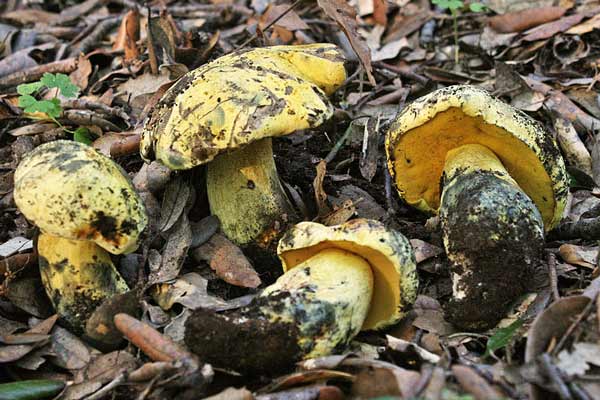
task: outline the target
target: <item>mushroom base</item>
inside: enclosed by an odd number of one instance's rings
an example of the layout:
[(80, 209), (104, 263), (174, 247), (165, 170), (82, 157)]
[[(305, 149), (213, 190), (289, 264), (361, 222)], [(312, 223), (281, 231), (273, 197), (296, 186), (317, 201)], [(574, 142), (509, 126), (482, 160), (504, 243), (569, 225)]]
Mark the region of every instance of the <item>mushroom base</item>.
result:
[(204, 310), (196, 310), (186, 323), (185, 341), (189, 348), (202, 359), (218, 367), (233, 369), (247, 374), (275, 373), (288, 368), (301, 359), (327, 355), (344, 349), (352, 338), (359, 332), (369, 309), (372, 295), (373, 279), (370, 265), (362, 258), (352, 253), (337, 249), (326, 249), (286, 273), (274, 284), (269, 287), (247, 307), (229, 313), (219, 314)]
[(504, 316), (512, 302), (526, 292), (535, 266), (540, 263), (544, 242), (542, 218), (534, 203), (515, 185), (491, 171), (471, 171), (465, 174), (460, 174), (444, 187), (440, 212), (445, 248), (450, 261), (453, 283), (453, 298), (448, 305), (449, 319), (456, 325), (464, 329), (480, 330), (492, 327)]
[(290, 222), (294, 222), (296, 215), (280, 183), (273, 157), (271, 138), (259, 140), (231, 153), (218, 156), (207, 167), (207, 189), (211, 212), (219, 218), (224, 233), (230, 240), (243, 247), (248, 247), (261, 258), (261, 253), (268, 253), (273, 260), (277, 241)]
[(103, 249), (92, 242), (86, 241), (74, 241), (43, 233), (39, 235), (37, 245), (41, 278), (47, 294), (60, 318), (65, 322), (78, 334), (83, 334), (87, 320), (98, 306), (106, 299), (118, 293), (123, 293), (129, 290), (127, 285), (115, 268), (109, 254)]

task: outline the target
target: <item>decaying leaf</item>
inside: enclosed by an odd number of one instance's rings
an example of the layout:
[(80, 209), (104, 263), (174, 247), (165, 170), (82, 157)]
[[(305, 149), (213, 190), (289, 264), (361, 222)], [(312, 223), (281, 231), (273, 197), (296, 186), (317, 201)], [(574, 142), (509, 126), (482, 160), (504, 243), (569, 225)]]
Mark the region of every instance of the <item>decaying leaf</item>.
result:
[(586, 247), (568, 244), (564, 244), (559, 247), (559, 252), (562, 259), (566, 262), (584, 267), (593, 269), (597, 266), (598, 256), (598, 247)]

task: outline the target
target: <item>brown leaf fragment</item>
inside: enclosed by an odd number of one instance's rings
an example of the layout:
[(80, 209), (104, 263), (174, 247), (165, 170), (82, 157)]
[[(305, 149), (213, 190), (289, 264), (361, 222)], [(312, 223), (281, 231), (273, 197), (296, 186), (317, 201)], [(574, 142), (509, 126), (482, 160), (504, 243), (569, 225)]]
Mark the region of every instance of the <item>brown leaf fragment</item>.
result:
[(204, 400), (252, 400), (255, 398), (250, 391), (245, 388), (241, 388), (237, 389), (237, 388), (230, 387), (212, 396), (204, 398)]
[(4, 346), (0, 347), (0, 363), (7, 363), (15, 361), (20, 359), (32, 351), (36, 346), (28, 344), (24, 344), (22, 345), (12, 345)]
[(569, 164), (580, 169), (591, 176), (592, 174), (592, 159), (590, 154), (574, 128), (571, 122), (563, 118), (555, 118), (553, 122), (559, 144)]
[(414, 388), (420, 377), (418, 372), (405, 369), (398, 367), (394, 368), (376, 367), (369, 367), (361, 370), (357, 375), (352, 387), (351, 391), (354, 396), (365, 399), (386, 396), (398, 396), (404, 398), (409, 398), (413, 397), (412, 388)]
[(324, 216), (321, 220), (322, 223), (327, 226), (333, 226), (342, 224), (350, 219), (356, 212), (356, 208), (352, 200), (348, 199), (338, 206), (330, 213)]
[(550, 38), (559, 33), (567, 31), (568, 29), (577, 24), (586, 16), (582, 14), (576, 14), (564, 17), (563, 17), (555, 21), (540, 25), (525, 32), (526, 35), (521, 39), (525, 41), (535, 41)]
[(139, 151), (139, 145), (141, 137), (140, 134), (131, 132), (120, 132), (118, 133), (108, 133), (101, 136), (93, 142), (92, 146), (104, 154), (113, 158), (121, 157), (127, 155), (133, 154)]
[(565, 15), (566, 9), (562, 7), (538, 7), (504, 14), (491, 17), (488, 21), (490, 26), (497, 32), (504, 33), (519, 32), (546, 23), (553, 21)]
[(500, 399), (504, 397), (499, 391), (490, 385), (487, 381), (471, 368), (463, 365), (452, 365), (452, 371), (455, 377), (463, 389), (467, 392), (473, 395), (476, 400), (483, 400)]
[(114, 318), (115, 325), (127, 339), (141, 350), (154, 361), (163, 361), (168, 362), (178, 360), (194, 358), (189, 352), (179, 345), (160, 333), (155, 329), (131, 316), (126, 314), (117, 314)]
[(372, 72), (371, 57), (369, 48), (364, 40), (358, 32), (358, 24), (356, 18), (356, 13), (353, 7), (344, 0), (317, 0), (318, 4), (328, 16), (337, 22), (344, 32), (367, 74), (370, 83), (374, 86), (376, 82)]
[(313, 181), (313, 188), (315, 195), (315, 199), (317, 206), (319, 216), (324, 216), (330, 213), (331, 210), (327, 204), (327, 195), (324, 190), (323, 185), (324, 179), (327, 171), (327, 164), (325, 160), (319, 162), (316, 168), (316, 175)]
[(444, 253), (443, 249), (437, 246), (428, 243), (419, 239), (411, 239), (410, 242), (414, 252), (417, 264), (429, 259), (437, 256)]
[(52, 344), (52, 348), (56, 356), (51, 360), (54, 364), (60, 367), (71, 370), (78, 370), (87, 366), (91, 359), (91, 354), (86, 345), (76, 336), (65, 329), (56, 326), (53, 331), (51, 340)]
[(276, 5), (270, 4), (264, 14), (260, 17), (259, 26), (263, 32), (266, 27), (271, 25), (278, 18), (285, 13), (285, 15), (275, 22), (275, 26), (278, 26), (290, 31), (309, 29), (309, 27), (298, 15), (294, 10), (289, 10), (289, 5), (281, 4), (283, 5)]
[(595, 269), (598, 259), (598, 247), (586, 247), (569, 244), (564, 244), (559, 247), (559, 252), (562, 259), (566, 262), (572, 264), (581, 266), (586, 268)]
[(127, 12), (120, 24), (116, 39), (113, 45), (113, 50), (124, 50), (124, 61), (126, 65), (139, 57), (139, 51), (136, 44), (139, 39), (140, 31), (140, 14), (137, 8)]
[(600, 29), (600, 14), (597, 14), (588, 20), (584, 22), (574, 26), (565, 32), (565, 33), (573, 35), (582, 35), (590, 32), (596, 29)]
[(239, 247), (234, 244), (223, 235), (218, 233), (213, 235), (207, 242), (201, 245), (193, 251), (194, 259), (208, 262), (210, 266), (221, 279), (228, 283), (236, 286), (252, 288), (258, 287), (261, 283), (260, 277)]
[(377, 161), (379, 157), (379, 148), (378, 144), (379, 138), (380, 117), (370, 117), (364, 126), (363, 139), (363, 143), (360, 162), (359, 163), (359, 168), (362, 176), (369, 182), (373, 179), (377, 171)]

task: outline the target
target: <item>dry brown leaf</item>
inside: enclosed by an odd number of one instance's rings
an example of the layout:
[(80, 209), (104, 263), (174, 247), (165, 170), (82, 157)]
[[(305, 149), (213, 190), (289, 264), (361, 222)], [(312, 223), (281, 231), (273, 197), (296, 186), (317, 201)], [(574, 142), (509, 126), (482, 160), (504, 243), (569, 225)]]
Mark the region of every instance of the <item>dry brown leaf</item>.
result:
[(341, 205), (337, 207), (330, 213), (322, 218), (321, 221), (324, 225), (329, 226), (333, 226), (342, 224), (349, 220), (356, 212), (356, 208), (352, 200), (346, 199)]
[(563, 118), (555, 118), (553, 122), (559, 144), (569, 164), (578, 168), (592, 177), (592, 159), (590, 154), (574, 128), (571, 122)]
[(563, 17), (558, 20), (540, 25), (525, 32), (525, 36), (521, 40), (528, 41), (535, 41), (549, 38), (561, 32), (564, 32), (581, 21), (585, 16), (582, 14), (575, 14), (569, 16)]
[(75, 71), (71, 72), (69, 76), (72, 82), (76, 84), (81, 90), (85, 90), (87, 88), (89, 81), (89, 77), (92, 72), (92, 65), (89, 59), (81, 54), (78, 59), (77, 63), (77, 67)]
[(565, 15), (566, 9), (562, 7), (542, 7), (540, 8), (532, 8), (520, 11), (508, 13), (491, 17), (488, 21), (491, 27), (497, 32), (504, 33), (519, 32), (557, 19)]
[(262, 31), (275, 20), (284, 13), (286, 13), (283, 17), (276, 22), (275, 25), (290, 31), (309, 29), (309, 27), (298, 15), (294, 10), (289, 10), (290, 6), (285, 4), (277, 5), (270, 4), (264, 14), (260, 18), (259, 26)]
[(566, 31), (565, 33), (573, 35), (582, 35), (590, 32), (596, 29), (600, 29), (600, 14), (597, 14), (588, 20), (584, 22), (574, 26)]
[(422, 262), (426, 260), (437, 256), (444, 253), (443, 249), (437, 246), (428, 243), (419, 239), (410, 239), (410, 243), (413, 249), (415, 256), (417, 264)]
[(473, 395), (476, 400), (500, 399), (504, 397), (502, 393), (490, 385), (487, 381), (471, 368), (463, 365), (452, 365), (452, 371), (455, 377), (463, 389), (467, 392)]
[(332, 212), (327, 204), (327, 195), (324, 190), (323, 185), (324, 179), (327, 171), (327, 164), (325, 160), (321, 160), (316, 168), (316, 175), (313, 181), (313, 188), (315, 196), (315, 199), (318, 211), (318, 215), (321, 217), (326, 215)]
[(372, 73), (371, 57), (370, 50), (363, 38), (358, 34), (358, 25), (356, 19), (356, 13), (353, 7), (349, 5), (347, 1), (343, 0), (317, 0), (318, 5), (323, 9), (328, 16), (337, 22), (344, 32), (350, 42), (351, 45), (357, 55), (367, 74), (369, 81), (372, 85), (376, 85), (375, 79)]
[(115, 41), (113, 45), (113, 50), (124, 50), (124, 62), (127, 64), (139, 57), (139, 51), (136, 43), (139, 38), (140, 26), (140, 15), (138, 9), (134, 9), (129, 11), (124, 17), (119, 28)]
[(598, 258), (598, 247), (586, 247), (569, 244), (564, 244), (559, 247), (559, 252), (562, 259), (566, 262), (572, 264), (581, 266), (587, 268), (593, 269), (596, 267)]
[(218, 233), (213, 235), (208, 241), (197, 248), (193, 252), (194, 259), (208, 262), (210, 266), (221, 279), (228, 283), (236, 286), (252, 288), (258, 287), (261, 283), (260, 277), (254, 269), (239, 247), (234, 244), (224, 236)]
[(352, 394), (358, 398), (362, 398), (367, 399), (385, 396), (399, 396), (403, 398), (411, 398), (415, 395), (411, 391), (416, 385), (421, 376), (418, 372), (405, 369), (398, 367), (394, 368), (374, 367), (362, 369), (357, 375), (351, 389)]

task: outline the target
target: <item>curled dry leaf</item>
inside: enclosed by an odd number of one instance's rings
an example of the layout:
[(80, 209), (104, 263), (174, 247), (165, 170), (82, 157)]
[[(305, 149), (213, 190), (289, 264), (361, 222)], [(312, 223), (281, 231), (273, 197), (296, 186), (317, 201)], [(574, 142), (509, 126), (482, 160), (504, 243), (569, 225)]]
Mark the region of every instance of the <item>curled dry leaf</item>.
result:
[(324, 216), (330, 213), (330, 209), (327, 203), (327, 195), (324, 190), (323, 185), (324, 180), (327, 170), (327, 162), (323, 160), (319, 162), (316, 168), (316, 175), (313, 181), (313, 188), (315, 195), (315, 200), (317, 205), (318, 211), (318, 216)]
[(592, 159), (590, 154), (570, 121), (563, 118), (556, 118), (554, 121), (554, 125), (558, 141), (562, 150), (570, 164), (580, 169), (591, 176), (592, 174)]
[(566, 262), (572, 264), (581, 266), (587, 268), (593, 269), (596, 267), (598, 259), (598, 247), (586, 247), (569, 244), (564, 244), (559, 247), (559, 252), (562, 259)]
[(252, 288), (258, 287), (261, 283), (260, 277), (254, 269), (239, 247), (234, 244), (223, 235), (216, 233), (207, 242), (201, 245), (193, 251), (193, 256), (196, 261), (206, 261), (219, 277), (228, 283), (236, 286)]
[(176, 280), (172, 283), (164, 283), (155, 286), (153, 293), (155, 299), (162, 309), (169, 310), (176, 302), (191, 309), (205, 308), (215, 310), (228, 309), (228, 303), (218, 297), (212, 296), (207, 293), (207, 289), (208, 281), (198, 274), (193, 272), (184, 275)]
[(531, 8), (515, 12), (511, 12), (504, 14), (492, 17), (488, 20), (489, 24), (495, 31), (503, 33), (519, 32), (545, 23), (553, 21), (565, 15), (566, 9), (562, 7), (540, 7), (538, 8)]
[(325, 12), (328, 16), (337, 22), (344, 32), (367, 74), (369, 82), (373, 85), (377, 84), (372, 73), (371, 56), (370, 50), (366, 43), (358, 32), (358, 25), (354, 8), (346, 1), (342, 0), (318, 0), (317, 3)]

